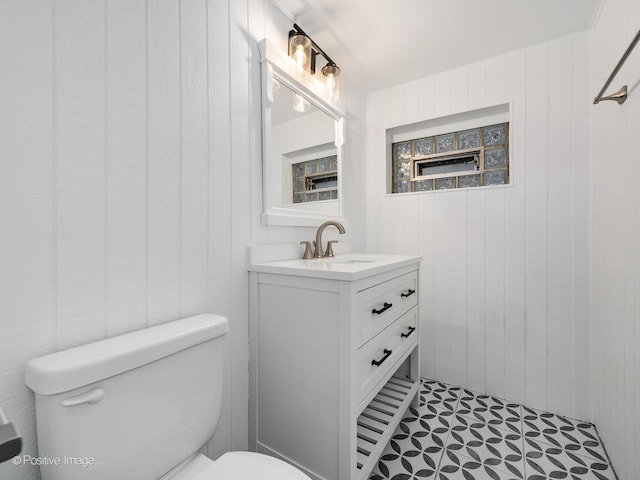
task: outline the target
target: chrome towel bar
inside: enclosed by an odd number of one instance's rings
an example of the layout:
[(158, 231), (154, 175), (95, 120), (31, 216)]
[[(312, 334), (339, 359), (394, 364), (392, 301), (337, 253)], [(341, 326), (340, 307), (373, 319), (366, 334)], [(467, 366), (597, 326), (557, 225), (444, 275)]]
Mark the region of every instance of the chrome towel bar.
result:
[(605, 97), (603, 97), (605, 91), (609, 86), (624, 64), (636, 45), (640, 39), (640, 30), (639, 30), (616, 66), (600, 91), (593, 101), (593, 104), (597, 104), (601, 101), (607, 100), (611, 100), (615, 101), (619, 104), (623, 104), (626, 100), (627, 96), (627, 85), (625, 85), (615, 93)]
[(11, 459), (19, 454), (22, 448), (22, 439), (18, 434), (13, 424), (8, 421), (1, 407), (0, 408), (0, 463)]

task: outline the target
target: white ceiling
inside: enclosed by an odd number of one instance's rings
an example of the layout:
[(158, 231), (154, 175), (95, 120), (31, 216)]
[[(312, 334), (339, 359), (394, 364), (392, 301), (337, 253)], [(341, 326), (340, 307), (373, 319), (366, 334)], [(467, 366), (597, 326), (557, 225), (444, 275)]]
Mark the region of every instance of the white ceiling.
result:
[(589, 28), (599, 0), (344, 0), (272, 0), (292, 15), (300, 26), (342, 68), (350, 83), (367, 91), (373, 91), (426, 76)]

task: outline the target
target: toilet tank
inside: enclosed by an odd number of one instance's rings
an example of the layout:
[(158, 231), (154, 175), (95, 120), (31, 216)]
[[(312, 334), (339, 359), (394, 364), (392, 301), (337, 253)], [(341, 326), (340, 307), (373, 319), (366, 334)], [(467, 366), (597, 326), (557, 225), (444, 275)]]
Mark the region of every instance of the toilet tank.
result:
[(222, 399), (224, 335), (228, 330), (227, 318), (206, 313), (66, 350), (32, 360), (26, 367), (26, 384), (36, 393), (36, 410), (39, 458), (42, 480), (156, 479), (199, 450), (214, 433), (219, 417)]

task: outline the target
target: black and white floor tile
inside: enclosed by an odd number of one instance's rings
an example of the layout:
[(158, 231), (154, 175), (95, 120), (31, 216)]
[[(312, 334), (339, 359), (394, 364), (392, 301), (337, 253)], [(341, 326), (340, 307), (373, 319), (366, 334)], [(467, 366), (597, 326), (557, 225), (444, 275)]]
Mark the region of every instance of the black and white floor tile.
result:
[(387, 446), (369, 480), (403, 480), (422, 479), (445, 480), (546, 480), (557, 479), (580, 480), (617, 480), (594, 425), (541, 411), (458, 387), (423, 379), (419, 393), (420, 403), (418, 408), (411, 407)]

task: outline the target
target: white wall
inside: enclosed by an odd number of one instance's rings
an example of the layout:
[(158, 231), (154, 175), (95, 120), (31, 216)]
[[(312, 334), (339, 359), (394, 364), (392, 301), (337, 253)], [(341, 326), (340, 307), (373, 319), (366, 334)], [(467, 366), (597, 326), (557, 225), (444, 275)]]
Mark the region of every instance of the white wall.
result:
[[(423, 254), (420, 283), (422, 340), (421, 355), (423, 375), (577, 418), (588, 419), (589, 265), (589, 194), (590, 190), (589, 101), (589, 32), (582, 32), (371, 94), (367, 100), (365, 181), (367, 186), (366, 250)], [(385, 129), (512, 101), (511, 186), (393, 195), (385, 195)]]
[[(25, 439), (24, 454), (37, 454), (33, 395), (23, 383), (24, 367), (29, 359), (65, 348), (201, 312), (227, 314), (232, 326), (227, 342), (224, 405), (219, 428), (208, 449), (211, 456), (247, 446), (248, 346), (248, 275), (245, 267), (248, 244), (266, 240), (296, 242), (312, 235), (293, 229), (261, 226), (260, 69), (255, 41), (291, 26), (266, 0), (114, 0), (102, 1), (66, 0), (7, 0), (0, 3), (0, 291), (0, 403)], [(37, 478), (36, 468), (9, 464), (0, 464), (0, 477), (16, 480)]]
[[(640, 169), (638, 134), (640, 128), (640, 46), (637, 46), (605, 94), (613, 93), (626, 84), (630, 90), (628, 100), (621, 106), (613, 102), (604, 102), (593, 107), (594, 209), (593, 341), (594, 391), (595, 420), (620, 479), (636, 479), (640, 470), (640, 355), (640, 302), (640, 192), (637, 185)], [(599, 91), (640, 26), (640, 3), (636, 0), (606, 0), (593, 32), (593, 55), (592, 98)]]

